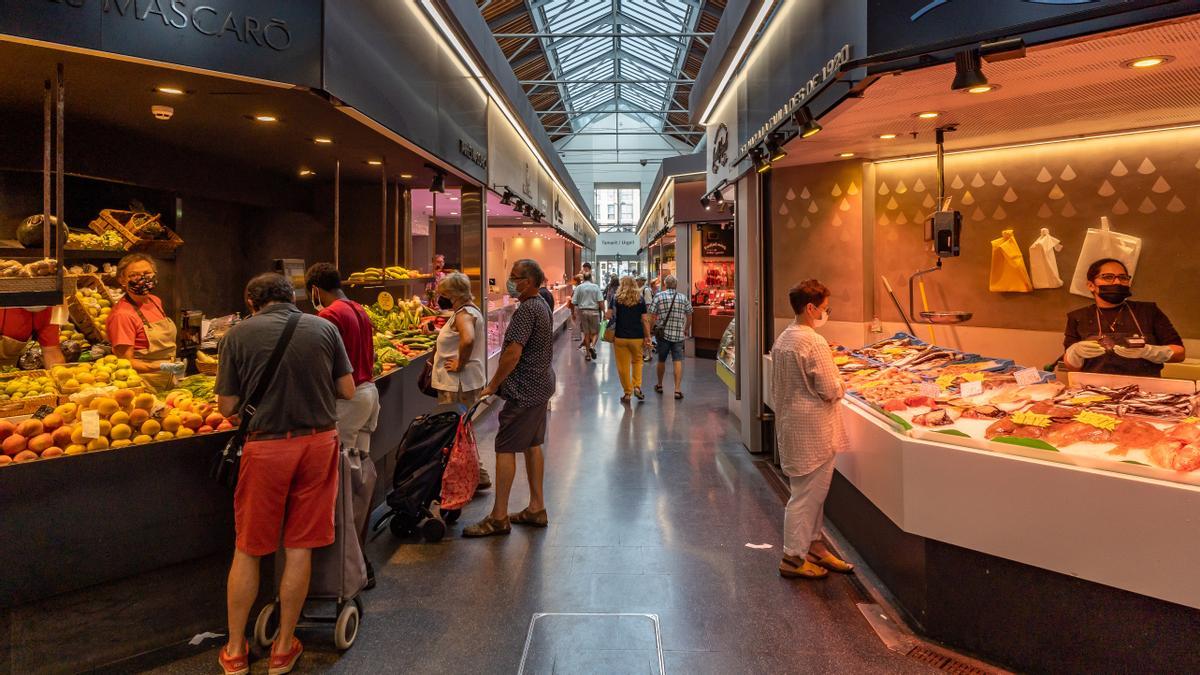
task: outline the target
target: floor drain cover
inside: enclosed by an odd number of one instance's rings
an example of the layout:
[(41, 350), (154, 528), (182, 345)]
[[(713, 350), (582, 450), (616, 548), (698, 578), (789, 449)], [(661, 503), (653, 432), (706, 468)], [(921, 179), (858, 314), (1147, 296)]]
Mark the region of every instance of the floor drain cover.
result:
[(661, 675), (664, 671), (660, 628), (657, 615), (650, 614), (564, 613), (545, 613), (533, 615), (519, 669), (519, 674), (569, 675), (589, 673), (634, 673), (644, 675)]
[(959, 675), (991, 675), (992, 671), (979, 668), (949, 656), (921, 646), (916, 646), (909, 651), (907, 655), (911, 658), (942, 671)]

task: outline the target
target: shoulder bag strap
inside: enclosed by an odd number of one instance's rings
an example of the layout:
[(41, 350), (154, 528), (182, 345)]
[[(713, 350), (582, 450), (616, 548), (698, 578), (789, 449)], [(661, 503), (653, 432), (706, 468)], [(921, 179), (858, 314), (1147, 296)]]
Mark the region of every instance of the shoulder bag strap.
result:
[(279, 364), (300, 320), (301, 312), (295, 312), (288, 319), (287, 323), (272, 352), (264, 371), (264, 375), (248, 399), (244, 403), (240, 411), (241, 423), (238, 428), (240, 434), (244, 434), (256, 411), (256, 407), (261, 401), (267, 390), (276, 378)]

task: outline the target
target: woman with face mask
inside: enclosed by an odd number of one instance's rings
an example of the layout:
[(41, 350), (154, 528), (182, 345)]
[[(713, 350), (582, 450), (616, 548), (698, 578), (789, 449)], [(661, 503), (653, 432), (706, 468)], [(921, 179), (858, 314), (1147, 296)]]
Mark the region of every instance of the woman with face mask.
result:
[(1155, 303), (1132, 301), (1131, 276), (1122, 261), (1106, 257), (1093, 263), (1087, 271), (1088, 286), (1095, 300), (1093, 304), (1068, 313), (1064, 339), (1065, 352), (1062, 359), (1070, 370), (1148, 377), (1160, 377), (1164, 363), (1182, 361), (1185, 357), (1183, 341), (1169, 319)]
[(830, 291), (816, 279), (803, 281), (789, 290), (789, 300), (796, 317), (776, 340), (771, 350), (773, 369), (771, 389), (774, 400), (778, 451), (783, 472), (789, 477), (790, 495), (784, 515), (784, 556), (779, 566), (779, 573), (786, 578), (820, 579), (832, 571), (847, 573), (853, 570), (853, 566), (837, 557), (822, 540), (823, 506), (830, 487), (836, 454), (846, 448), (846, 434), (842, 424), (840, 400), (845, 393), (827, 341), (814, 330), (828, 322)]
[(166, 314), (161, 299), (152, 294), (157, 284), (156, 265), (149, 256), (134, 253), (124, 257), (117, 265), (117, 281), (126, 294), (113, 307), (107, 323), (107, 330), (114, 354), (119, 358), (128, 360), (145, 381), (159, 391), (173, 387), (175, 375), (182, 375), (182, 364), (175, 362), (177, 329), (174, 323)]

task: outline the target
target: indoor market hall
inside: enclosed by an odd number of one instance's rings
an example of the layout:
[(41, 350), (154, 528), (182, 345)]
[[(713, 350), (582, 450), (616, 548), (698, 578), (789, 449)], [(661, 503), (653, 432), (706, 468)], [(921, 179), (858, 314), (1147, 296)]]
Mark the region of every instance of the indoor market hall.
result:
[(1200, 0), (74, 0), (0, 3), (0, 583), (0, 675), (377, 673), (560, 675), (850, 673), (1200, 673), (1200, 526), (1200, 292), (1194, 255), (1200, 186)]

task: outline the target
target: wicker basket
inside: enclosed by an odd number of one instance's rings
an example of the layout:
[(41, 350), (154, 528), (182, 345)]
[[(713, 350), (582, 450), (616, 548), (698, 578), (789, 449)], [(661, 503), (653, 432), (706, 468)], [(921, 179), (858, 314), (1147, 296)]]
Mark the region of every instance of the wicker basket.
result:
[(205, 363), (197, 360), (195, 364), (198, 372), (207, 376), (215, 377), (217, 374), (219, 363)]
[(71, 292), (66, 297), (68, 311), (73, 322), (87, 338), (93, 342), (104, 341), (104, 336), (96, 322), (86, 309), (76, 293), (77, 289), (92, 288), (98, 290), (112, 302), (116, 302), (111, 291), (101, 280), (99, 276), (93, 275), (80, 275), (64, 278), (64, 286), (68, 285), (66, 280), (70, 278)]
[(160, 216), (113, 209), (103, 209), (97, 218), (88, 225), (96, 234), (102, 234), (108, 230), (114, 230), (120, 234), (125, 242), (125, 250), (132, 252), (140, 252), (160, 256), (172, 255), (175, 250), (185, 242), (166, 225), (162, 225), (166, 238), (147, 239), (137, 236), (136, 230), (147, 223), (159, 221)]
[[(55, 407), (58, 403), (59, 394), (54, 393), (16, 400), (8, 400), (0, 401), (0, 417), (11, 417), (32, 414), (43, 406)], [(9, 382), (24, 376), (35, 377), (49, 377), (47, 370), (30, 370), (26, 371), (17, 371), (0, 375), (0, 389), (6, 387)]]

